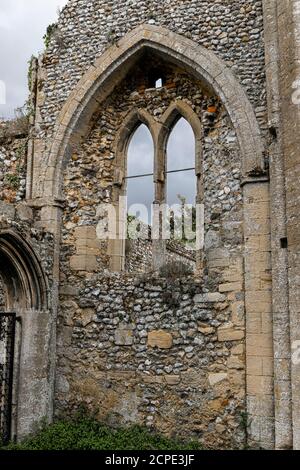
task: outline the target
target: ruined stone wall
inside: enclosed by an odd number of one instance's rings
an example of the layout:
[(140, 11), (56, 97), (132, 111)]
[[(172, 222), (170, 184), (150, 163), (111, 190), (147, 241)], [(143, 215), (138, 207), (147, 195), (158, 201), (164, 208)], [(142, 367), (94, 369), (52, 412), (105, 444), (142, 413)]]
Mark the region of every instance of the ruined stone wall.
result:
[[(153, 245), (152, 240), (137, 239), (139, 240), (126, 240), (125, 255), (125, 271), (131, 273), (144, 273), (153, 271)], [(181, 243), (170, 240), (166, 241), (166, 264), (174, 262), (180, 262), (185, 266), (190, 268), (191, 272), (195, 272), (196, 266), (196, 255), (194, 251), (188, 251)]]
[[(153, 242), (151, 238), (152, 227), (139, 221), (138, 228), (138, 239), (133, 239), (130, 235), (130, 229), (127, 228), (128, 235), (125, 244), (125, 271), (131, 273), (145, 273), (154, 271), (153, 257), (157, 256), (153, 247)], [(196, 254), (195, 250), (189, 250), (186, 246), (183, 241), (170, 239), (165, 241), (165, 263), (180, 262), (184, 267), (186, 266), (191, 272), (195, 272), (196, 268)]]
[(88, 279), (81, 279), (69, 294), (62, 288), (58, 343), (58, 364), (56, 388), (56, 413), (72, 412), (83, 404), (101, 420), (114, 425), (139, 423), (169, 435), (198, 439), (206, 445), (218, 448), (243, 446), (245, 436), (242, 421), (244, 410), (244, 332), (242, 326), (234, 329), (230, 322), (232, 318), (229, 295), (217, 293), (204, 293), (202, 284), (192, 278), (181, 279), (139, 278), (117, 274), (106, 276), (97, 274)]
[(116, 166), (116, 151), (118, 134), (127, 115), (134, 109), (145, 109), (158, 123), (168, 107), (178, 99), (183, 100), (196, 112), (203, 126), (204, 195), (206, 231), (207, 236), (205, 256), (210, 257), (210, 251), (228, 245), (231, 251), (241, 255), (243, 239), (242, 217), (241, 162), (236, 136), (227, 115), (218, 98), (210, 95), (201, 82), (192, 79), (183, 71), (156, 61), (154, 63), (166, 78), (167, 84), (162, 89), (146, 88), (145, 78), (153, 67), (152, 62), (148, 56), (141, 63), (99, 108), (93, 127), (84, 143), (73, 150), (73, 154), (65, 172), (66, 204), (63, 220), (63, 254), (62, 263), (70, 262), (71, 268), (76, 271), (90, 271), (109, 268), (109, 260), (107, 243), (96, 239), (95, 229), (99, 220), (98, 209), (101, 203), (113, 202), (114, 174)]
[[(74, 150), (65, 172), (65, 186), (66, 204), (63, 216), (60, 273), (60, 310), (58, 330), (58, 356), (56, 382), (56, 412), (71, 412), (83, 402), (102, 419), (113, 424), (139, 422), (169, 435), (174, 433), (194, 437), (213, 447), (241, 447), (244, 443), (244, 430), (241, 424), (245, 406), (245, 326), (243, 280), (243, 214), (241, 181), (241, 160), (235, 133), (228, 117), (218, 98), (207, 91), (201, 82), (193, 79), (182, 70), (152, 58), (139, 64), (99, 108), (91, 130), (83, 144)], [(169, 279), (127, 273), (114, 274), (109, 272), (109, 256), (106, 243), (96, 238), (97, 210), (100, 203), (112, 201), (115, 163), (116, 138), (126, 116), (133, 108), (144, 109), (158, 122), (166, 109), (177, 99), (185, 101), (199, 117), (203, 126), (204, 191), (206, 244), (205, 253), (205, 269), (203, 278)], [(151, 69), (153, 59), (166, 78), (166, 86), (161, 89), (146, 88), (147, 66)]]
[[(60, 287), (55, 412), (71, 412), (83, 402), (102, 419), (114, 424), (140, 422), (165, 433), (196, 437), (206, 445), (219, 448), (244, 445), (245, 413), (250, 411), (255, 444), (273, 446), (272, 329), (270, 290), (269, 197), (267, 180), (247, 182), (243, 200), (241, 161), (252, 155), (241, 155), (236, 134), (221, 100), (236, 111), (231, 115), (244, 117), (243, 122), (233, 122), (242, 144), (246, 140), (245, 123), (252, 113), (235, 113), (240, 105), (232, 96), (232, 87), (224, 87), (224, 96), (216, 96), (187, 72), (151, 56), (144, 58), (122, 83), (117, 83), (110, 97), (101, 103), (91, 122), (84, 122), (89, 134), (72, 151), (64, 173), (65, 202), (51, 193), (52, 180), (60, 177), (48, 152), (55, 122), (63, 105), (83, 75), (106, 50), (140, 24), (161, 26), (213, 51), (235, 75), (249, 97), (262, 131), (264, 142), (268, 146), (264, 62), (262, 0), (209, 1), (183, 0), (114, 1), (70, 0), (60, 16), (57, 27), (52, 31), (49, 47), (40, 57), (37, 74), (33, 73), (31, 102), (36, 103), (34, 128), (28, 154), (28, 198), (43, 194), (35, 189), (44, 186), (49, 198), (32, 201), (33, 211), (23, 204), (25, 156), (19, 149), (27, 142), (24, 136), (0, 147), (0, 162), (4, 170), (0, 174), (1, 210), (5, 218), (25, 222), (51, 282), (53, 275)], [(116, 139), (125, 118), (133, 108), (146, 110), (157, 123), (175, 99), (187, 103), (200, 119), (203, 129), (203, 173), (205, 216), (205, 244), (203, 277), (177, 279), (138, 275), (141, 266), (134, 261), (128, 273), (114, 274), (109, 272), (110, 253), (106, 242), (97, 240), (98, 205), (113, 201)], [(162, 89), (150, 89), (145, 80), (152, 65), (161, 69), (168, 80)], [(248, 407), (246, 411), (245, 350), (245, 301), (247, 306)], [(43, 226), (55, 233), (56, 246), (52, 254), (47, 249), (47, 235), (39, 229)], [(221, 65), (217, 71), (210, 71), (212, 87), (217, 72), (221, 77), (220, 84), (231, 75)], [(53, 153), (60, 147), (62, 133), (58, 134)], [(69, 124), (70, 115), (62, 116), (62, 127)], [(51, 290), (52, 300), (56, 304), (56, 292)], [(178, 40), (174, 48), (183, 49)], [(248, 103), (241, 92), (238, 97)], [(78, 131), (70, 125), (70, 133)]]
[(136, 273), (151, 272), (153, 269), (153, 256), (152, 241), (150, 240), (138, 239), (140, 240), (126, 240), (125, 245), (125, 270), (130, 273), (131, 272)]
[[(248, 443), (269, 448), (274, 447), (274, 379), (273, 360), (275, 356), (275, 379), (276, 445), (287, 449), (292, 439), (289, 321), (287, 286), (286, 259), (289, 255), (292, 340), (298, 340), (298, 236), (297, 207), (298, 169), (294, 144), (298, 122), (290, 111), (290, 86), (299, 70), (290, 66), (295, 57), (294, 35), (286, 35), (293, 21), (294, 1), (273, 2), (258, 0), (209, 1), (161, 0), (69, 0), (50, 39), (49, 48), (40, 56), (37, 75), (33, 72), (31, 104), (36, 104), (29, 162), (26, 162), (27, 132), (6, 139), (0, 122), (0, 228), (20, 231), (32, 244), (41, 261), (49, 283), (49, 300), (56, 304), (56, 290), (51, 290), (53, 277), (60, 286), (55, 412), (71, 412), (83, 402), (102, 419), (114, 424), (138, 422), (165, 433), (196, 437), (206, 445), (219, 448), (244, 445), (245, 415), (249, 414)], [(116, 136), (125, 118), (132, 108), (146, 109), (157, 122), (176, 98), (185, 101), (198, 116), (203, 126), (204, 200), (205, 210), (204, 277), (176, 279), (139, 275), (142, 270), (137, 256), (127, 257), (128, 274), (110, 274), (108, 246), (96, 238), (97, 210), (100, 203), (112, 201), (114, 177)], [(261, 128), (267, 165), (271, 154), (271, 195), (266, 173), (252, 171), (250, 181), (241, 181), (241, 160), (250, 156), (240, 154), (236, 134), (219, 96), (214, 96), (202, 83), (176, 67), (148, 56), (148, 66), (155, 60), (168, 79), (162, 90), (149, 89), (144, 80), (147, 70), (146, 62), (139, 64), (126, 80), (117, 84), (111, 96), (100, 104), (92, 122), (84, 122), (90, 131), (81, 145), (74, 147), (64, 174), (65, 203), (51, 194), (46, 200), (29, 201), (34, 210), (24, 204), (26, 163), (35, 181), (27, 181), (28, 199), (33, 185), (44, 185), (45, 168), (50, 160), (48, 156), (54, 124), (62, 107), (83, 75), (110, 46), (118, 47), (118, 40), (141, 24), (161, 26), (207, 48), (223, 60), (228, 69), (215, 71), (225, 80), (233, 72), (249, 98)], [(55, 321), (55, 312), (48, 325), (46, 316), (34, 317), (27, 340), (34, 336), (41, 339), (41, 351), (48, 351), (41, 338), (46, 338), (51, 364), (45, 361), (45, 370), (53, 370), (54, 346), (41, 331), (49, 332)], [(268, 132), (266, 108), (262, 3), (266, 10), (266, 39), (272, 53), (267, 59), (274, 86), (269, 93), (269, 114), (272, 136)], [(298, 369), (296, 364), (292, 369), (294, 427), (299, 429)], [(279, 68), (282, 80), (284, 127), (280, 136), (276, 82)], [(283, 59), (276, 70), (274, 33), (280, 28), (279, 50)], [(282, 227), (285, 221), (284, 183), (288, 191), (288, 233)], [(236, 110), (242, 104), (237, 99), (224, 93), (228, 107)], [(55, 170), (50, 164), (45, 186), (50, 188)], [(280, 141), (282, 137), (287, 178), (285, 183)], [(278, 18), (269, 20), (274, 3), (278, 3)], [(42, 230), (46, 225), (56, 236), (55, 250), (52, 237)], [(283, 253), (279, 242), (287, 237), (289, 248)], [(245, 122), (234, 122), (235, 128), (242, 126), (245, 140)], [(39, 393), (24, 396), (39, 402)], [(143, 264), (149, 264), (150, 249), (143, 258)], [(62, 128), (72, 116), (62, 116)], [(183, 48), (180, 41), (175, 41), (174, 50)], [(295, 445), (299, 445), (299, 432), (295, 432)], [(270, 195), (273, 211), (270, 226)], [(272, 281), (274, 286), (272, 312), (271, 297)], [(51, 397), (45, 408), (52, 408)], [(247, 349), (245, 345), (245, 325), (247, 334)], [(151, 31), (152, 39), (159, 33)], [(272, 264), (270, 240), (272, 234)], [(61, 144), (58, 133), (57, 149)]]

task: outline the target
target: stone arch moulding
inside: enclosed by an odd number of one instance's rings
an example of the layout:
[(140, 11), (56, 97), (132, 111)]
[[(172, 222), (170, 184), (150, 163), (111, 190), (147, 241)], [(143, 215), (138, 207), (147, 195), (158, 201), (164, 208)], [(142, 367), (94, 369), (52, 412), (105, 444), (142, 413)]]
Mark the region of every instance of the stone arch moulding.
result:
[(143, 109), (135, 108), (128, 113), (116, 137), (115, 150), (115, 184), (121, 186), (125, 177), (127, 165), (127, 153), (131, 138), (135, 130), (142, 124), (146, 125), (152, 137), (154, 149), (156, 144), (158, 133), (158, 127), (159, 125), (147, 111)]
[(10, 228), (0, 227), (0, 270), (6, 296), (5, 311), (17, 314), (15, 341), (15, 351), (12, 374), (12, 398), (13, 404), (11, 412), (11, 439), (21, 439), (36, 430), (44, 418), (51, 419), (52, 415), (53, 392), (53, 369), (54, 361), (51, 342), (52, 333), (51, 329), (54, 324), (48, 302), (48, 284), (43, 272), (41, 264), (30, 243), (20, 233)]
[[(203, 152), (202, 145), (203, 131), (200, 119), (190, 106), (185, 102), (181, 100), (176, 100), (170, 105), (161, 118), (162, 125), (158, 137), (158, 142), (157, 147), (162, 156), (158, 159), (163, 161), (167, 156), (167, 146), (169, 138), (173, 128), (180, 118), (184, 118), (190, 125), (194, 133), (195, 141), (195, 162), (196, 176), (199, 177), (203, 176), (203, 161), (202, 163)], [(199, 191), (200, 192), (202, 188), (198, 187)], [(164, 166), (167, 164), (164, 160)]]
[(164, 113), (161, 119), (162, 124), (166, 127), (167, 133), (171, 131), (178, 119), (182, 117), (188, 121), (192, 128), (195, 134), (195, 138), (201, 141), (202, 137), (202, 131), (200, 119), (190, 106), (185, 102), (178, 99), (172, 103)]
[(117, 45), (113, 45), (100, 56), (80, 80), (63, 107), (55, 125), (53, 141), (49, 152), (46, 157), (45, 166), (42, 175), (34, 175), (38, 178), (42, 177), (41, 189), (32, 198), (62, 199), (62, 174), (72, 148), (88, 130), (92, 115), (97, 109), (99, 105), (112, 91), (116, 84), (122, 80), (145, 50), (151, 50), (186, 69), (194, 76), (203, 80), (219, 96), (228, 112), (237, 135), (242, 157), (242, 165), (244, 177), (262, 172), (264, 168), (263, 147), (259, 128), (253, 108), (242, 87), (234, 75), (224, 62), (211, 51), (184, 37), (161, 27), (144, 24), (134, 29), (122, 38)]
[(134, 132), (140, 124), (145, 124), (149, 130), (152, 137), (154, 150), (155, 149), (158, 133), (158, 124), (154, 119), (145, 109), (134, 108), (126, 116), (116, 138), (114, 151), (115, 155), (114, 185), (113, 196), (113, 201), (115, 213), (118, 214), (115, 227), (117, 236), (116, 239), (109, 240), (108, 245), (108, 253), (110, 260), (110, 269), (115, 272), (123, 271), (125, 267), (125, 246), (124, 233), (126, 221), (126, 212), (124, 206), (120, 207), (119, 202), (119, 196), (125, 196), (126, 192), (125, 178), (127, 173), (127, 156), (129, 143)]
[(31, 309), (39, 311), (48, 309), (47, 298), (47, 285), (40, 263), (30, 245), (19, 235), (10, 230), (5, 230), (0, 232), (0, 265), (6, 266), (4, 271), (0, 270), (6, 288), (7, 300), (6, 308), (10, 311), (22, 309)]

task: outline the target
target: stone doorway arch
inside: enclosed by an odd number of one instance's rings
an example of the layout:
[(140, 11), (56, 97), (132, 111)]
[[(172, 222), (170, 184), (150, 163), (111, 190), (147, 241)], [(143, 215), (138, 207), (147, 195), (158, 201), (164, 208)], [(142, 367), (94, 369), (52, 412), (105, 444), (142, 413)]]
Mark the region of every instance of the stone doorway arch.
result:
[(45, 416), (47, 416), (46, 410), (49, 405), (49, 392), (46, 388), (47, 376), (47, 357), (48, 341), (47, 332), (49, 320), (47, 283), (39, 260), (29, 243), (18, 233), (11, 229), (0, 229), (0, 269), (1, 287), (3, 300), (0, 312), (1, 330), (1, 410), (6, 416), (1, 418), (1, 431), (5, 439), (18, 439), (32, 431), (34, 426)]
[(47, 293), (46, 282), (39, 262), (30, 245), (19, 235), (9, 230), (0, 233), (0, 273), (5, 286), (5, 294), (6, 299), (5, 306), (6, 311), (20, 311), (28, 309), (41, 310), (47, 310)]

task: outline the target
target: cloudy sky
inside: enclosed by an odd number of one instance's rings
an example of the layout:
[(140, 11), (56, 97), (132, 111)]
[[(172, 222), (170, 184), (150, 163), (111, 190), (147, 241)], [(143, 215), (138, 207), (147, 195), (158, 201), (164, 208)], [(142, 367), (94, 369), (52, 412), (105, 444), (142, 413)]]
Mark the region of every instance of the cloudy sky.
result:
[(43, 37), (48, 25), (56, 21), (58, 9), (63, 7), (67, 2), (67, 0), (0, 0), (0, 87), (4, 82), (6, 89), (6, 104), (1, 104), (3, 101), (0, 93), (0, 117), (10, 118), (14, 116), (14, 109), (23, 105), (26, 100), (28, 92), (27, 87), (27, 78), (28, 62), (32, 54), (36, 55), (43, 50)]

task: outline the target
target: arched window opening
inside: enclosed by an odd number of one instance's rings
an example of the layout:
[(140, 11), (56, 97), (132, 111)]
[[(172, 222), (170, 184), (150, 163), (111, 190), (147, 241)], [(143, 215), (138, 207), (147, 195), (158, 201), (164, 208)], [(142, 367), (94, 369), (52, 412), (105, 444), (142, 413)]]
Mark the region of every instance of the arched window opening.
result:
[(183, 197), (187, 204), (195, 204), (196, 196), (195, 160), (195, 136), (192, 128), (188, 122), (183, 118), (180, 118), (172, 130), (168, 139), (167, 152), (167, 201), (168, 205), (180, 204)]
[(155, 83), (155, 88), (158, 89), (163, 87), (163, 80), (162, 78), (158, 78)]
[(154, 146), (151, 134), (147, 126), (142, 123), (134, 132), (129, 143), (127, 155), (127, 206), (128, 216), (135, 218), (147, 225), (151, 225), (151, 209), (154, 198), (154, 185), (153, 180), (154, 158)]
[(187, 248), (193, 243), (193, 239), (195, 229), (197, 184), (195, 172), (195, 155), (196, 149), (194, 132), (187, 120), (181, 117), (174, 126), (169, 136), (167, 148), (167, 180), (166, 197), (168, 206), (169, 206), (171, 237), (185, 244)]
[(148, 80), (148, 84), (149, 88), (154, 88), (158, 89), (164, 87), (166, 82), (166, 78), (164, 74), (162, 74), (161, 70), (155, 69), (156, 70), (152, 70), (149, 74)]
[[(144, 272), (150, 269), (157, 271), (172, 258), (184, 259), (195, 268), (200, 264), (201, 234), (199, 230), (201, 202), (197, 207), (196, 202), (202, 201), (202, 134), (201, 123), (198, 117), (185, 102), (177, 101), (166, 110), (160, 122), (156, 122), (146, 110), (134, 110), (127, 118), (117, 140), (117, 155), (120, 171), (115, 171), (115, 187), (114, 200), (118, 202), (117, 213), (120, 214), (117, 229), (119, 236), (109, 244), (110, 264), (112, 270), (120, 271), (125, 269), (130, 272)], [(178, 232), (175, 228), (175, 222), (181, 229), (181, 237), (178, 237)], [(178, 214), (172, 213), (173, 205), (177, 205)], [(118, 197), (125, 196), (127, 211), (123, 200)]]

